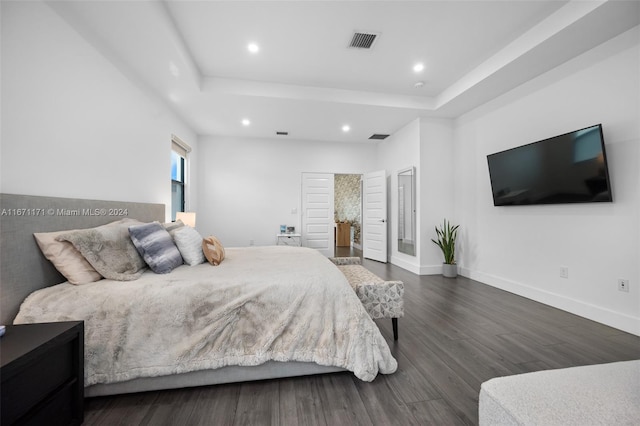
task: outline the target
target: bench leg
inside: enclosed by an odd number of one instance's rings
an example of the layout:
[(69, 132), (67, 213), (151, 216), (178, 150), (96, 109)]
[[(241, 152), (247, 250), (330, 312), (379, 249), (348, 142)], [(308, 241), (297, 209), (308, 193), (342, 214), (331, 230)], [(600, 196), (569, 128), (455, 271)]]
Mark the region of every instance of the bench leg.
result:
[(398, 339), (398, 319), (396, 318), (392, 318), (392, 322), (394, 339), (396, 342)]

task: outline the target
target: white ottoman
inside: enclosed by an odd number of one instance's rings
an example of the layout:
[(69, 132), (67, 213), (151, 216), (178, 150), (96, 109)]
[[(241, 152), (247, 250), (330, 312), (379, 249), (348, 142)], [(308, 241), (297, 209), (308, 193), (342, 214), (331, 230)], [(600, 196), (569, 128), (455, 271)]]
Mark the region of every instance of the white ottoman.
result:
[(546, 426), (559, 425), (578, 425), (582, 426), (595, 425), (640, 425), (640, 360), (629, 361), (536, 372), (492, 379), (482, 384), (479, 399), (479, 425), (542, 425)]

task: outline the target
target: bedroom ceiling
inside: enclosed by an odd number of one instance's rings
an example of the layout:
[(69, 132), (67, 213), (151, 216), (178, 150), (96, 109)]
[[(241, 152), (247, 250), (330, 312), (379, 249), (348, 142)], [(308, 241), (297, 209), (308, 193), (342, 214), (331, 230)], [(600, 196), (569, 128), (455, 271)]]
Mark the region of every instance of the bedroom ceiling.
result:
[[(632, 1), (217, 1), (168, 0), (164, 1), (129, 1), (47, 2), (54, 10), (141, 89), (164, 102), (198, 134), (376, 143), (366, 139), (374, 133), (392, 134), (416, 116), (455, 117), (486, 102), (629, 29), (640, 22), (640, 3)], [(348, 48), (355, 31), (378, 34), (371, 49)], [(259, 51), (251, 54), (248, 43), (258, 44)], [(420, 62), (425, 68), (419, 73), (412, 68)], [(276, 136), (277, 131), (289, 131), (289, 136)], [(343, 132), (342, 125), (350, 125), (350, 132)], [(242, 125), (243, 118), (251, 121), (249, 126)]]

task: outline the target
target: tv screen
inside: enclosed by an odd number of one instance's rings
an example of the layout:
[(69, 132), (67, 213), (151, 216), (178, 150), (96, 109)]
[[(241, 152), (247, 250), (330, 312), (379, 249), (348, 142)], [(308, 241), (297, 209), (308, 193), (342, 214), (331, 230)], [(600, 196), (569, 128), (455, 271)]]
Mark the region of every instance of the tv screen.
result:
[(489, 155), (487, 157), (494, 202), (494, 206), (606, 202), (613, 202), (602, 130), (602, 125), (596, 125), (526, 145)]

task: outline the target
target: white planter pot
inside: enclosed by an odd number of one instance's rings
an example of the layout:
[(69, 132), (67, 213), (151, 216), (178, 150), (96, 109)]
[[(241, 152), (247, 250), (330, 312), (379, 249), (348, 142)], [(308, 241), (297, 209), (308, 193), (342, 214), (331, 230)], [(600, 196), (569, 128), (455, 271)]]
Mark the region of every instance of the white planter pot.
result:
[(447, 278), (456, 278), (457, 276), (457, 265), (455, 264), (449, 264), (443, 263), (443, 276)]

